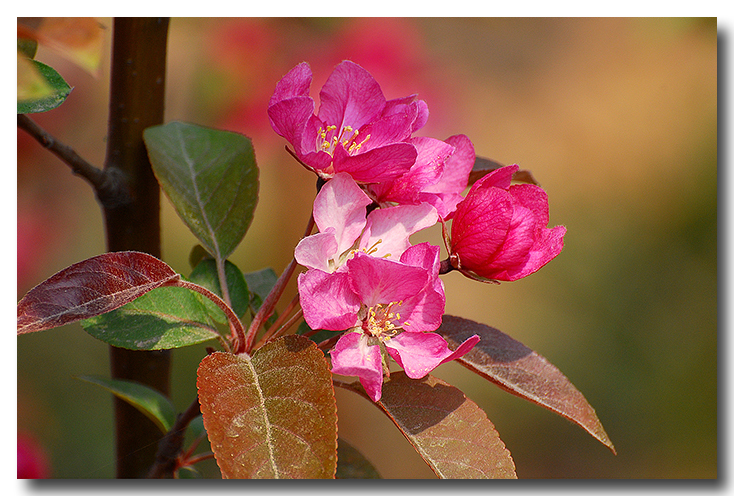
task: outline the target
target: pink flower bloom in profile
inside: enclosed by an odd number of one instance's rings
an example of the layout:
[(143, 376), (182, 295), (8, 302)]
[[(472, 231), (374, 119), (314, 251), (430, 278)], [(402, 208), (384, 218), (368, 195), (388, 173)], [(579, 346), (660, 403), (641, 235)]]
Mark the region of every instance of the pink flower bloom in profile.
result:
[(445, 220), (450, 219), (458, 203), (464, 199), (461, 195), (468, 185), (468, 178), (475, 161), (475, 152), (472, 142), (464, 135), (454, 135), (445, 141), (424, 137), (416, 137), (409, 139), (419, 152), (414, 164), (409, 171), (397, 178), (366, 187), (379, 204), (413, 204), (428, 203), (436, 208), (438, 215)]
[(328, 179), (340, 172), (348, 172), (358, 183), (373, 183), (395, 178), (408, 171), (415, 161), (418, 154), (415, 146), (407, 141), (413, 133), (424, 125), (429, 114), (425, 101), (415, 99), (415, 95), (387, 101), (379, 85), (365, 69), (348, 60), (338, 64), (320, 91), (320, 107), (316, 115), (314, 101), (309, 95), (313, 75), (307, 62), (299, 64), (280, 80), (269, 103), (268, 113), (273, 129), (293, 146), (293, 152), (302, 163), (323, 178)]
[(548, 198), (544, 190), (533, 184), (511, 185), (512, 176), (518, 169), (517, 165), (500, 168), (486, 175), (474, 184), (463, 201), (458, 204), (451, 224), (450, 255), (451, 266), (469, 276), (498, 281), (514, 281), (535, 272), (559, 254), (563, 247), (563, 237), (567, 229), (561, 225), (548, 229), (549, 215)]
[(443, 284), (438, 277), (438, 247), (423, 243), (408, 248), (397, 261), (372, 256), (360, 251), (347, 261), (345, 271), (328, 274), (317, 270), (310, 270), (299, 277), (299, 290), (305, 318), (312, 328), (336, 330), (350, 329), (339, 340), (331, 352), (333, 373), (358, 377), (368, 395), (376, 402), (381, 398), (383, 374), (388, 372), (385, 365), (387, 357), (380, 351), (383, 347), (411, 378), (422, 378), (440, 364), (463, 356), (479, 341), (478, 336), (470, 337), (452, 353), (442, 336), (432, 332), (440, 326), (445, 304)]

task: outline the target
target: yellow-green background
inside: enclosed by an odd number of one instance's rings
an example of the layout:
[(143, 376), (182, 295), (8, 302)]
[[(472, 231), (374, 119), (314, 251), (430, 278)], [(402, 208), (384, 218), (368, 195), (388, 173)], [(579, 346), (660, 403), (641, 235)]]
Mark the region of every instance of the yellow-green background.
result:
[[(266, 118), (267, 101), (277, 80), (299, 61), (309, 61), (314, 71), (314, 97), (335, 64), (346, 57), (362, 65), (378, 79), (388, 99), (418, 93), (432, 113), (420, 135), (443, 138), (460, 133), (470, 136), (478, 155), (531, 170), (549, 195), (551, 224), (567, 226), (564, 252), (539, 272), (521, 281), (485, 286), (453, 273), (446, 275), (447, 312), (497, 327), (547, 358), (571, 380), (595, 408), (618, 452), (616, 457), (578, 427), (544, 409), (507, 394), (458, 365), (444, 364), (433, 373), (459, 388), (484, 409), (513, 455), (520, 478), (711, 478), (717, 476), (717, 31), (716, 19), (511, 19), (173, 19), (170, 23), (166, 118), (237, 131), (252, 137), (261, 171), (261, 197), (250, 232), (231, 258), (245, 272), (270, 266), (280, 273), (305, 227), (316, 181), (283, 150), (285, 142), (270, 129)], [(35, 437), (48, 451), (55, 478), (113, 477), (112, 399), (100, 389), (72, 378), (77, 375), (109, 376), (107, 347), (74, 325), (18, 338), (18, 429)], [(66, 265), (104, 252), (102, 219), (90, 188), (59, 161), (18, 132), (18, 296)], [(104, 163), (109, 57), (97, 80), (43, 48), (37, 58), (55, 67), (75, 89), (62, 107), (33, 118), (95, 165)], [(385, 477), (430, 478), (432, 474), (389, 421), (363, 399), (338, 390), (340, 435), (363, 452)], [(164, 259), (177, 270), (188, 275), (187, 255), (195, 241), (165, 199), (162, 211)], [(205, 345), (173, 351), (173, 401), (183, 410), (195, 395), (195, 370)], [(438, 228), (413, 238), (441, 245)], [(99, 19), (107, 28), (107, 48), (112, 31), (111, 19)], [(211, 461), (204, 472), (217, 475)]]

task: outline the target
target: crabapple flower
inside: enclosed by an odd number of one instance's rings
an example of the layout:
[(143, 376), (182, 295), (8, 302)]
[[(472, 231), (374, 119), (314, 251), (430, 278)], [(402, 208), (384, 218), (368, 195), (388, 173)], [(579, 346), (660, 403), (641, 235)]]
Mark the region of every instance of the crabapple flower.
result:
[(458, 204), (452, 221), (449, 259), (452, 266), (469, 276), (499, 281), (514, 281), (535, 272), (559, 254), (563, 247), (563, 237), (567, 229), (562, 226), (548, 228), (549, 217), (548, 198), (544, 190), (533, 184), (511, 185), (512, 174), (518, 170), (518, 165), (497, 168), (474, 184), (463, 201)]
[(474, 146), (466, 135), (456, 135), (449, 138), (444, 142), (433, 138), (419, 137), (410, 138), (409, 142), (415, 145), (418, 155), (414, 164), (409, 171), (397, 178), (377, 184), (369, 184), (366, 188), (380, 205), (393, 204), (413, 204), (428, 203), (436, 208), (438, 215), (445, 220), (450, 219), (458, 203), (464, 199), (461, 195), (468, 185), (468, 178), (475, 161)]
[(376, 402), (381, 398), (383, 373), (388, 372), (384, 350), (400, 365), (410, 378), (422, 378), (440, 364), (463, 356), (479, 341), (478, 336), (472, 336), (454, 351), (450, 350), (442, 336), (432, 332), (440, 326), (445, 304), (444, 287), (438, 276), (438, 247), (424, 243), (407, 248), (398, 261), (372, 256), (359, 250), (347, 261), (345, 271), (328, 274), (315, 269), (299, 275), (299, 291), (305, 319), (314, 328), (337, 330), (349, 329), (339, 340), (331, 352), (333, 373), (358, 377), (368, 395)]
[(411, 234), (435, 224), (438, 219), (435, 209), (428, 204), (399, 206), (375, 210), (366, 216), (366, 207), (373, 202), (347, 173), (338, 173), (322, 187), (314, 202), (313, 213), (319, 232), (301, 240), (295, 250), (295, 257), (298, 263), (306, 267), (329, 273), (336, 271), (343, 266), (349, 256), (356, 250), (368, 252), (376, 256), (397, 260), (410, 245), (408, 240)]
[(364, 68), (347, 60), (338, 64), (320, 91), (320, 107), (316, 115), (314, 101), (309, 95), (313, 75), (307, 62), (297, 65), (280, 80), (269, 102), (268, 113), (273, 129), (293, 146), (293, 153), (306, 166), (326, 180), (341, 172), (348, 172), (358, 183), (373, 183), (395, 178), (407, 172), (414, 163), (418, 154), (415, 145), (407, 141), (413, 133), (424, 125), (429, 114), (425, 101), (415, 99), (415, 95), (388, 101), (377, 82)]

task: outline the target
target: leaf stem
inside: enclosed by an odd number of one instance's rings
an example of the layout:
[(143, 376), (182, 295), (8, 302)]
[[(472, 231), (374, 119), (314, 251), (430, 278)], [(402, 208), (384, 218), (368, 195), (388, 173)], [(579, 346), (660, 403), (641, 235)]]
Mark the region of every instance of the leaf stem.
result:
[(245, 330), (240, 320), (231, 308), (218, 295), (199, 285), (179, 279), (170, 285), (184, 288), (195, 291), (208, 298), (215, 303), (218, 307), (224, 311), (229, 321), (232, 334), (233, 349), (237, 352), (238, 349), (245, 340)]
[(222, 294), (222, 298), (226, 304), (230, 307), (232, 307), (231, 301), (228, 289), (225, 266), (227, 261), (217, 257), (215, 261), (216, 268), (220, 286)]

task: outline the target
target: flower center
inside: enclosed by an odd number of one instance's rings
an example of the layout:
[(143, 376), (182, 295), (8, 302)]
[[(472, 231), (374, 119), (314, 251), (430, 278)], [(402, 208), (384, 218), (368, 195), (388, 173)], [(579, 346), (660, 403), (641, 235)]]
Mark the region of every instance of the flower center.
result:
[(358, 144), (359, 129), (355, 129), (348, 125), (342, 128), (339, 133), (336, 134), (337, 126), (333, 125), (327, 125), (326, 128), (319, 128), (318, 132), (317, 145), (319, 149), (326, 152), (332, 156), (337, 145), (341, 145), (350, 155), (357, 153), (362, 146), (372, 135), (367, 134)]
[(394, 336), (400, 331), (402, 327), (410, 325), (408, 322), (400, 322), (401, 318), (400, 313), (392, 310), (396, 306), (398, 307), (402, 305), (402, 301), (386, 304), (377, 304), (367, 309), (366, 315), (362, 323), (362, 329), (367, 335), (377, 337), (382, 341), (390, 338)]

